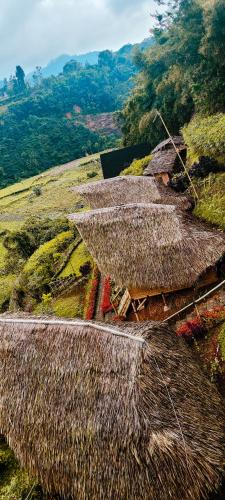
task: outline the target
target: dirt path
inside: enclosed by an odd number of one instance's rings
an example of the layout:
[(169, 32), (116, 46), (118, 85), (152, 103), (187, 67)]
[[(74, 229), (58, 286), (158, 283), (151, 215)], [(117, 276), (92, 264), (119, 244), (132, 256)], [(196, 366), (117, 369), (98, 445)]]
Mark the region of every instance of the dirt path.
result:
[(96, 310), (95, 317), (94, 319), (98, 321), (104, 321), (104, 316), (101, 310), (101, 306), (103, 293), (104, 277), (101, 273), (100, 276), (98, 291), (98, 295), (96, 301)]

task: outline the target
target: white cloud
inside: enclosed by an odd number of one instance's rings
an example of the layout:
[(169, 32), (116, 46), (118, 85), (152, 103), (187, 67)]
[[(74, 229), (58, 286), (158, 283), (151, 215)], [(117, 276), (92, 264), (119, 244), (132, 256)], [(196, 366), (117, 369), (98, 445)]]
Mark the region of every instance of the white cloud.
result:
[(44, 65), (52, 58), (64, 53), (75, 54), (93, 50), (116, 49), (126, 43), (140, 41), (147, 36), (152, 22), (150, 12), (154, 11), (154, 0), (0, 0), (0, 26), (1, 40), (0, 63), (0, 78), (14, 71), (16, 64), (22, 65), (28, 72), (37, 65)]

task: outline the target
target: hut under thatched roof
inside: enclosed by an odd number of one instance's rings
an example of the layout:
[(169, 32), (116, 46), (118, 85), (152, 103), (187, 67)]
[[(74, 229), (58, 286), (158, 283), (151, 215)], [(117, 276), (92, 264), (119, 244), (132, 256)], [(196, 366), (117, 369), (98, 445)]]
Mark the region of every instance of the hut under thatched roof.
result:
[(192, 204), (188, 198), (175, 192), (171, 188), (166, 188), (163, 184), (152, 177), (133, 176), (121, 176), (109, 179), (77, 186), (71, 190), (82, 196), (86, 202), (93, 209), (95, 209), (123, 205), (133, 203), (145, 203), (168, 204), (175, 205), (183, 210), (187, 210), (191, 208)]
[(186, 161), (187, 148), (184, 144), (182, 136), (172, 137), (177, 150), (175, 152), (174, 146), (171, 141), (171, 139), (168, 139), (159, 144), (152, 152), (153, 157), (149, 164), (145, 170), (143, 176), (153, 176), (157, 178), (161, 178), (164, 184), (168, 185), (172, 173), (177, 173), (181, 171), (182, 167), (178, 153), (179, 152), (181, 157), (183, 161)]
[(218, 394), (196, 364), (184, 343), (165, 325), (153, 323), (111, 325), (85, 322), (3, 317), (0, 321), (0, 427), (21, 463), (43, 486), (45, 490), (62, 498), (81, 500), (129, 499), (156, 500), (195, 500), (206, 499), (210, 493), (218, 488), (224, 471), (225, 445), (224, 412)]
[(214, 266), (225, 253), (225, 235), (215, 230), (210, 230), (199, 223), (195, 223), (193, 219), (186, 217), (173, 206), (169, 205), (143, 204), (133, 204), (124, 206), (101, 209), (85, 213), (70, 215), (70, 219), (75, 223), (80, 233), (97, 263), (101, 272), (111, 276), (120, 287), (143, 289), (150, 291), (149, 295), (155, 295), (165, 292), (188, 288), (193, 286), (207, 271)]
[(158, 174), (165, 173), (171, 174), (173, 172), (177, 157), (177, 154), (174, 149), (170, 149), (162, 152), (160, 151), (155, 154), (149, 164), (146, 168), (143, 175), (148, 177), (148, 175), (153, 176)]
[[(170, 138), (167, 138), (167, 139), (158, 144), (154, 149), (151, 154), (153, 154), (153, 155), (158, 152), (161, 151), (161, 152), (173, 148), (173, 146), (172, 142)], [(173, 136), (172, 138), (175, 145), (178, 149), (181, 149), (186, 147), (182, 136)]]

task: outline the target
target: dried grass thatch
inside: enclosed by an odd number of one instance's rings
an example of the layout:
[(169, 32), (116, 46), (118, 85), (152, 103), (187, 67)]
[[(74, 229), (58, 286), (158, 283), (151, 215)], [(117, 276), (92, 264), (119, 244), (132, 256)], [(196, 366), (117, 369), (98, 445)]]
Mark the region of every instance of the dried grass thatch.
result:
[[(154, 154), (160, 151), (164, 151), (167, 149), (173, 149), (174, 147), (170, 138), (168, 138), (157, 145), (154, 149), (151, 154)], [(177, 148), (180, 149), (181, 147), (181, 149), (185, 147), (183, 137), (181, 136), (173, 136), (173, 141)]]
[(83, 238), (102, 272), (111, 276), (119, 286), (152, 290), (158, 289), (173, 290), (191, 287), (208, 268), (215, 265), (225, 252), (225, 235), (214, 230), (210, 230), (203, 225), (195, 223), (176, 209), (175, 206), (150, 204), (133, 204), (124, 206), (103, 209), (81, 214), (70, 215), (70, 219), (75, 223)]
[(177, 194), (171, 189), (165, 187), (162, 183), (151, 177), (146, 178), (139, 176), (120, 176), (114, 178), (86, 184), (80, 185), (74, 188), (72, 188), (74, 192), (79, 193), (91, 207), (93, 209), (95, 209), (123, 205), (133, 203), (140, 203), (173, 204), (184, 210), (191, 209), (191, 202), (184, 196)]
[(120, 325), (116, 328), (109, 325), (80, 322), (66, 322), (31, 319), (5, 319), (0, 320), (0, 394), (1, 400), (0, 431), (4, 433), (20, 461), (42, 484), (47, 491), (66, 499), (87, 500), (156, 500), (198, 500), (208, 498), (208, 494), (219, 486), (224, 467), (225, 450), (224, 429), (224, 414), (219, 397), (193, 360), (182, 340), (177, 338), (165, 325), (148, 323)]
[(155, 154), (147, 167), (144, 171), (143, 175), (146, 176), (152, 176), (157, 174), (166, 173), (171, 174), (173, 171), (176, 165), (177, 161), (177, 154), (174, 149), (170, 149), (165, 151), (160, 151)]

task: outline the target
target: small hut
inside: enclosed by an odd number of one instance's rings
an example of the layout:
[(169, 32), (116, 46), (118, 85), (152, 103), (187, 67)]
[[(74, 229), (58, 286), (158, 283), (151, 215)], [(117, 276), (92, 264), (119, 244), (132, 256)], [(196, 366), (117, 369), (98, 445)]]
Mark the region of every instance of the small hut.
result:
[(168, 326), (156, 323), (131, 324), (114, 326), (108, 324), (30, 318), (2, 317), (0, 321), (0, 432), (4, 433), (20, 462), (43, 486), (45, 491), (60, 498), (68, 498), (75, 500), (135, 499), (152, 500), (196, 500), (205, 499), (219, 487), (224, 470), (225, 448), (225, 434), (224, 413), (220, 399), (215, 389), (205, 377), (193, 359), (182, 339), (178, 339)]
[(133, 203), (143, 203), (172, 204), (183, 210), (189, 210), (192, 206), (192, 201), (183, 195), (180, 195), (169, 188), (164, 186), (162, 182), (158, 182), (155, 178), (151, 177), (133, 176), (121, 176), (113, 178), (80, 185), (71, 189), (76, 193), (83, 197), (87, 204), (91, 206), (92, 209), (96, 209), (122, 205)]
[(176, 147), (176, 151), (170, 138), (160, 143), (151, 153), (153, 157), (147, 168), (145, 170), (143, 176), (153, 176), (158, 179), (162, 179), (163, 183), (167, 186), (173, 173), (177, 173), (181, 171), (182, 167), (178, 154), (179, 153), (181, 157), (184, 162), (186, 161), (187, 149), (185, 145), (181, 136), (173, 137), (173, 141)]
[[(162, 152), (167, 151), (173, 148), (173, 146), (172, 142), (170, 138), (167, 138), (156, 146), (153, 150), (151, 154), (153, 154), (153, 155), (159, 152)], [(178, 151), (183, 151), (181, 150), (186, 149), (183, 138), (182, 136), (173, 136), (172, 138), (175, 145)]]
[[(131, 301), (141, 301), (155, 297), (157, 305), (155, 310), (152, 303), (152, 317), (150, 312), (146, 319), (165, 319), (165, 314), (162, 318), (157, 316), (157, 309), (165, 313), (169, 310), (165, 300), (170, 294), (173, 298), (175, 293), (182, 297), (181, 307), (186, 300), (193, 298), (193, 289), (206, 287), (218, 281), (217, 264), (225, 253), (225, 235), (202, 224), (195, 222), (194, 218), (185, 216), (173, 206), (169, 205), (143, 204), (132, 204), (124, 206), (101, 209), (81, 214), (74, 214), (69, 217), (75, 224), (102, 272), (112, 277), (118, 286), (127, 287)], [(180, 307), (179, 300), (174, 304), (176, 312)]]

